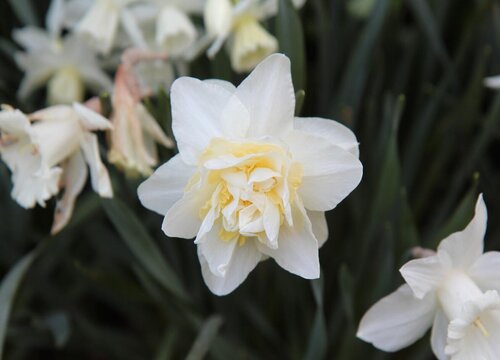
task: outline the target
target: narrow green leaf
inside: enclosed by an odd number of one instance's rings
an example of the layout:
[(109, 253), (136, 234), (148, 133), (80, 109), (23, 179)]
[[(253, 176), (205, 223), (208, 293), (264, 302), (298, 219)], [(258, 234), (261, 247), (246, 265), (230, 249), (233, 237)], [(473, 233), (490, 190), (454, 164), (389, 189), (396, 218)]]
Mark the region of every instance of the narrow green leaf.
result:
[(173, 358), (173, 353), (175, 344), (177, 340), (178, 336), (176, 332), (169, 329), (168, 328), (165, 332), (160, 344), (158, 348), (154, 360), (167, 360)]
[(450, 64), (450, 60), (440, 34), (436, 20), (426, 0), (409, 0), (409, 4), (413, 11), (429, 42), (433, 52), (440, 60), (444, 66), (448, 67)]
[(341, 295), (342, 305), (344, 309), (345, 316), (349, 324), (353, 326), (355, 321), (354, 318), (354, 289), (353, 278), (347, 266), (343, 264), (340, 269), (339, 274), (339, 290)]
[(316, 312), (311, 332), (310, 331), (307, 350), (303, 360), (311, 360), (324, 359), (326, 354), (328, 342), (327, 331), (326, 324), (322, 308), (321, 307), (321, 311)]
[(30, 25), (34, 26), (38, 26), (39, 22), (34, 8), (31, 0), (8, 0), (14, 12), (20, 21), (26, 26)]
[(221, 317), (217, 315), (213, 315), (204, 324), (201, 329), (198, 336), (188, 354), (186, 357), (186, 360), (199, 360), (203, 359), (210, 349), (218, 333), (223, 321)]
[(304, 360), (312, 360), (325, 358), (328, 344), (328, 337), (323, 307), (324, 286), (323, 282), (323, 278), (320, 277), (319, 279), (311, 281), (311, 286), (316, 305), (316, 312), (311, 330), (309, 334), (308, 343), (304, 357)]
[(27, 254), (16, 263), (5, 276), (0, 286), (0, 360), (2, 359), (4, 342), (11, 310), (16, 293), (27, 271), (32, 263), (35, 259), (38, 253), (38, 248)]
[(279, 0), (279, 8), (276, 20), (276, 32), (279, 43), (280, 52), (285, 54), (290, 58), (291, 62), (292, 77), (295, 89), (305, 89), (305, 50), (303, 29), (301, 20), (291, 0)]
[(110, 200), (102, 199), (102, 205), (109, 218), (120, 235), (136, 258), (149, 273), (166, 289), (181, 299), (187, 300), (188, 298), (179, 279), (173, 270), (172, 270), (163, 257), (160, 250), (136, 216), (132, 213), (124, 203), (117, 198)]
[(339, 98), (340, 103), (336, 103), (337, 111), (347, 106), (356, 114), (358, 110), (363, 92), (364, 92), (365, 84), (369, 71), (370, 65), (373, 61), (371, 54), (374, 48), (383, 24), (387, 16), (389, 4), (389, 0), (379, 0), (376, 4), (371, 16), (356, 46), (349, 59), (347, 70), (341, 84), (341, 92)]

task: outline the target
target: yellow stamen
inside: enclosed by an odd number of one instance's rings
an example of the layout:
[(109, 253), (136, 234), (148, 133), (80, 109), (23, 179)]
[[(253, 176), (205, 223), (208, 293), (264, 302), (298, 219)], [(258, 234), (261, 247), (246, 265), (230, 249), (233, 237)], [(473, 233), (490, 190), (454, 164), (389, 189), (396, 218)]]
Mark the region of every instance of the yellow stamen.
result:
[(477, 318), (473, 323), (481, 332), (485, 337), (489, 337), (490, 335), (490, 334), (486, 329), (480, 320), (480, 318)]

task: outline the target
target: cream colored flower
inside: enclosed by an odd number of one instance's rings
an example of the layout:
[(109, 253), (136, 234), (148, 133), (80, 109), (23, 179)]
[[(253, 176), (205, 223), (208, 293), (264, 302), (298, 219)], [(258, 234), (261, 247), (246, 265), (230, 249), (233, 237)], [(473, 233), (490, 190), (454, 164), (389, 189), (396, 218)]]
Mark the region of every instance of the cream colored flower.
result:
[(483, 253), (483, 241), (486, 229), (487, 213), (483, 199), (481, 194), (478, 199), (474, 218), (463, 231), (455, 233), (441, 241), (436, 254), (420, 259), (413, 260), (404, 265), (400, 271), (406, 282), (395, 292), (385, 297), (370, 308), (361, 321), (357, 336), (379, 348), (386, 351), (395, 351), (410, 345), (425, 334), (432, 325), (431, 344), (434, 353), (439, 360), (480, 359), (492, 360), (500, 357), (500, 299), (497, 292), (500, 288), (500, 253), (496, 252)]
[(219, 295), (227, 294), (235, 289), (261, 260), (272, 257), (282, 268), (307, 279), (319, 277), (318, 248), (326, 241), (328, 234), (324, 212), (333, 208), (356, 187), (362, 177), (362, 166), (358, 159), (358, 144), (354, 135), (350, 130), (335, 121), (316, 118), (294, 118), (295, 95), (291, 79), (289, 58), (278, 54), (266, 58), (236, 89), (232, 84), (217, 80), (202, 81), (186, 77), (175, 80), (171, 90), (173, 129), (180, 153), (160, 167), (138, 189), (139, 197), (144, 206), (165, 216), (162, 228), (169, 237), (195, 238), (204, 279), (211, 291)]
[(94, 48), (100, 53), (105, 55), (110, 53), (116, 43), (120, 29), (124, 32), (133, 45), (141, 48), (145, 48), (146, 44), (135, 13), (132, 7), (139, 3), (140, 6), (145, 6), (137, 0), (94, 0), (92, 4), (81, 20), (73, 27), (76, 34), (83, 38)]
[(114, 127), (114, 131), (110, 133), (110, 149), (108, 155), (109, 161), (132, 176), (141, 175), (145, 176), (152, 174), (152, 169), (158, 162), (156, 143), (160, 144), (168, 148), (174, 148), (172, 140), (167, 137), (156, 121), (149, 113), (140, 100), (141, 96), (138, 85), (127, 70), (127, 66), (121, 65), (118, 69), (115, 78), (115, 85), (112, 98), (113, 112), (111, 116), (111, 121)]
[[(205, 4), (204, 21), (208, 38), (213, 42), (206, 54), (212, 59), (226, 41), (232, 67), (236, 72), (246, 72), (250, 71), (265, 58), (278, 50), (278, 40), (262, 26), (261, 22), (266, 19), (275, 15), (278, 10), (277, 0), (267, 0), (263, 1), (253, 0), (241, 0), (234, 2), (230, 0), (207, 0)], [(293, 1), (295, 7), (299, 8), (303, 6), (305, 0)]]
[(23, 208), (33, 208), (37, 202), (40, 206), (45, 206), (45, 202), (64, 188), (64, 194), (57, 204), (52, 233), (60, 231), (70, 219), (76, 197), (81, 192), (87, 177), (87, 163), (89, 167), (93, 188), (101, 197), (112, 197), (112, 190), (107, 171), (100, 159), (97, 138), (91, 131), (110, 129), (110, 123), (99, 115), (76, 102), (73, 106), (53, 106), (26, 116), (21, 111), (6, 107), (0, 112), (0, 152), (3, 160), (12, 172), (13, 189), (11, 195)]
[(16, 54), (16, 61), (19, 67), (26, 73), (17, 94), (22, 98), (26, 98), (32, 92), (41, 86), (47, 86), (49, 104), (69, 104), (83, 101), (85, 86), (97, 93), (104, 90), (110, 90), (112, 85), (110, 80), (106, 73), (101, 70), (93, 51), (75, 37), (70, 35), (62, 39), (38, 28), (27, 27), (14, 31), (14, 39), (25, 48), (27, 52), (20, 52)]

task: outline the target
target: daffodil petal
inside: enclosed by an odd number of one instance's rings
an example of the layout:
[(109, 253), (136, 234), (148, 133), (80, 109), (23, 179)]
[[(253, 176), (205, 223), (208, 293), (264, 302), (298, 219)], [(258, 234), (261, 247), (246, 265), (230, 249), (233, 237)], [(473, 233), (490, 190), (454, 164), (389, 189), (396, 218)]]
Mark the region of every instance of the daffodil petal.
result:
[(452, 266), (466, 270), (480, 257), (483, 252), (484, 244), (484, 238), (486, 230), (487, 218), (487, 211), (482, 194), (480, 194), (476, 204), (474, 217), (464, 230), (459, 232), (454, 233), (442, 240), (438, 248), (438, 254), (443, 253), (448, 255)]
[(99, 130), (108, 130), (112, 128), (112, 124), (105, 118), (101, 115), (95, 112), (83, 105), (78, 103), (73, 103), (73, 108), (79, 116), (80, 123), (88, 130), (92, 131)]
[(138, 187), (138, 195), (141, 202), (145, 207), (162, 215), (165, 215), (175, 202), (181, 199), (184, 193), (184, 189), (189, 179), (194, 172), (195, 168), (184, 163), (180, 155), (176, 155), (167, 162), (161, 166), (147, 179)]
[(286, 141), (289, 146), (295, 160), (302, 164), (304, 175), (300, 186), (298, 192), (302, 199), (305, 207), (309, 210), (322, 211), (331, 210), (349, 194), (360, 182), (362, 175), (362, 166), (358, 158), (353, 155), (349, 152), (335, 145), (321, 137), (300, 131), (295, 130), (288, 134)]
[(55, 234), (62, 230), (70, 220), (77, 197), (84, 187), (88, 174), (87, 167), (81, 152), (77, 151), (63, 166), (63, 174), (62, 178), (64, 183), (64, 194), (62, 198), (58, 200), (56, 205), (53, 224), (51, 230), (51, 234)]
[(208, 82), (203, 82), (194, 78), (184, 77), (176, 80), (172, 86), (171, 93), (172, 114), (173, 120), (172, 126), (179, 150), (184, 161), (188, 164), (196, 165), (200, 154), (207, 146), (212, 138), (222, 136), (221, 121), (222, 112), (232, 94), (228, 90), (221, 86)]
[(113, 192), (108, 172), (101, 160), (99, 152), (97, 137), (95, 134), (85, 133), (81, 142), (81, 146), (85, 160), (89, 166), (90, 170), (91, 182), (93, 189), (102, 197), (109, 198), (113, 196)]
[(446, 346), (447, 338), (448, 327), (449, 321), (444, 313), (441, 309), (438, 309), (434, 318), (431, 334), (431, 345), (434, 355), (440, 360), (447, 360), (448, 358), (444, 350)]
[(219, 222), (207, 233), (203, 242), (198, 243), (198, 251), (206, 260), (210, 270), (215, 276), (220, 277), (226, 276), (229, 265), (231, 262), (233, 254), (238, 245), (238, 234), (235, 234), (233, 239), (222, 240), (220, 237), (220, 232), (222, 229)]
[(412, 290), (417, 298), (421, 299), (429, 292), (433, 291), (440, 285), (444, 278), (445, 274), (445, 270), (438, 256), (430, 256), (424, 258), (412, 260), (405, 264), (400, 270), (401, 274)]
[(309, 211), (308, 209), (307, 214), (311, 222), (313, 232), (318, 242), (319, 247), (322, 247), (328, 238), (329, 234), (328, 226), (325, 212), (321, 211)]
[(199, 193), (194, 190), (186, 192), (182, 198), (173, 204), (166, 214), (162, 225), (162, 229), (167, 236), (190, 239), (196, 236), (202, 223), (202, 219), (199, 215), (200, 210), (211, 197), (211, 192), (206, 189)]
[(207, 261), (199, 250), (198, 254), (201, 266), (202, 274), (206, 284), (213, 293), (220, 296), (225, 295), (231, 292), (241, 284), (246, 279), (248, 275), (262, 259), (263, 255), (257, 250), (253, 242), (249, 239), (244, 244), (236, 246), (232, 255), (232, 259), (226, 269), (226, 275), (223, 277), (217, 276), (211, 271)]
[(265, 245), (259, 243), (258, 247), (261, 252), (271, 257), (284, 269), (292, 273), (307, 279), (314, 279), (319, 277), (320, 273), (318, 251), (318, 243), (312, 231), (312, 226), (303, 209), (299, 209), (298, 205), (292, 208), (293, 223), (292, 227), (285, 223), (281, 226), (278, 239), (278, 248), (272, 249)]
[(250, 115), (251, 126), (248, 132), (248, 137), (275, 136), (281, 136), (285, 135), (292, 130), (295, 105), (295, 95), (292, 82), (290, 68), (290, 60), (285, 56), (281, 54), (273, 54), (262, 61), (242, 83), (238, 87), (235, 93), (248, 110)]
[(383, 298), (371, 307), (363, 317), (358, 328), (357, 336), (363, 340), (372, 344), (383, 351), (394, 352), (412, 344), (424, 335), (432, 324), (435, 312), (435, 298), (432, 296), (428, 296), (421, 299), (417, 299), (407, 284), (401, 286), (394, 292)]
[(328, 119), (313, 117), (308, 118), (296, 117), (294, 121), (294, 128), (302, 131), (316, 135), (325, 139), (337, 146), (349, 152), (359, 158), (359, 144), (353, 132), (347, 127), (336, 121)]
[(491, 252), (487, 252), (480, 256), (472, 266), (469, 270), (468, 274), (483, 291), (490, 290), (495, 290), (500, 291), (500, 252), (493, 251)]

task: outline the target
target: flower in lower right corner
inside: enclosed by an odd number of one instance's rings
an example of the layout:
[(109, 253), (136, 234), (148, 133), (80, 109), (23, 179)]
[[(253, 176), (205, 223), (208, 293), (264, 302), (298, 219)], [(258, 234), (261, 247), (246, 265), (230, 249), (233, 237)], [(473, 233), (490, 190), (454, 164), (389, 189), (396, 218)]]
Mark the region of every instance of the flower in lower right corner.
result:
[(454, 360), (477, 359), (493, 360), (500, 358), (500, 297), (497, 291), (500, 291), (500, 252), (491, 252), (483, 253), (483, 241), (486, 230), (487, 214), (485, 203), (481, 194), (477, 201), (474, 217), (464, 230), (453, 234), (442, 240), (435, 255), (413, 260), (404, 265), (400, 271), (406, 282), (393, 293), (385, 297), (371, 307), (363, 317), (359, 326), (357, 336), (384, 351), (396, 351), (410, 345), (423, 336), (432, 325), (431, 342), (432, 350), (439, 360), (450, 359)]

